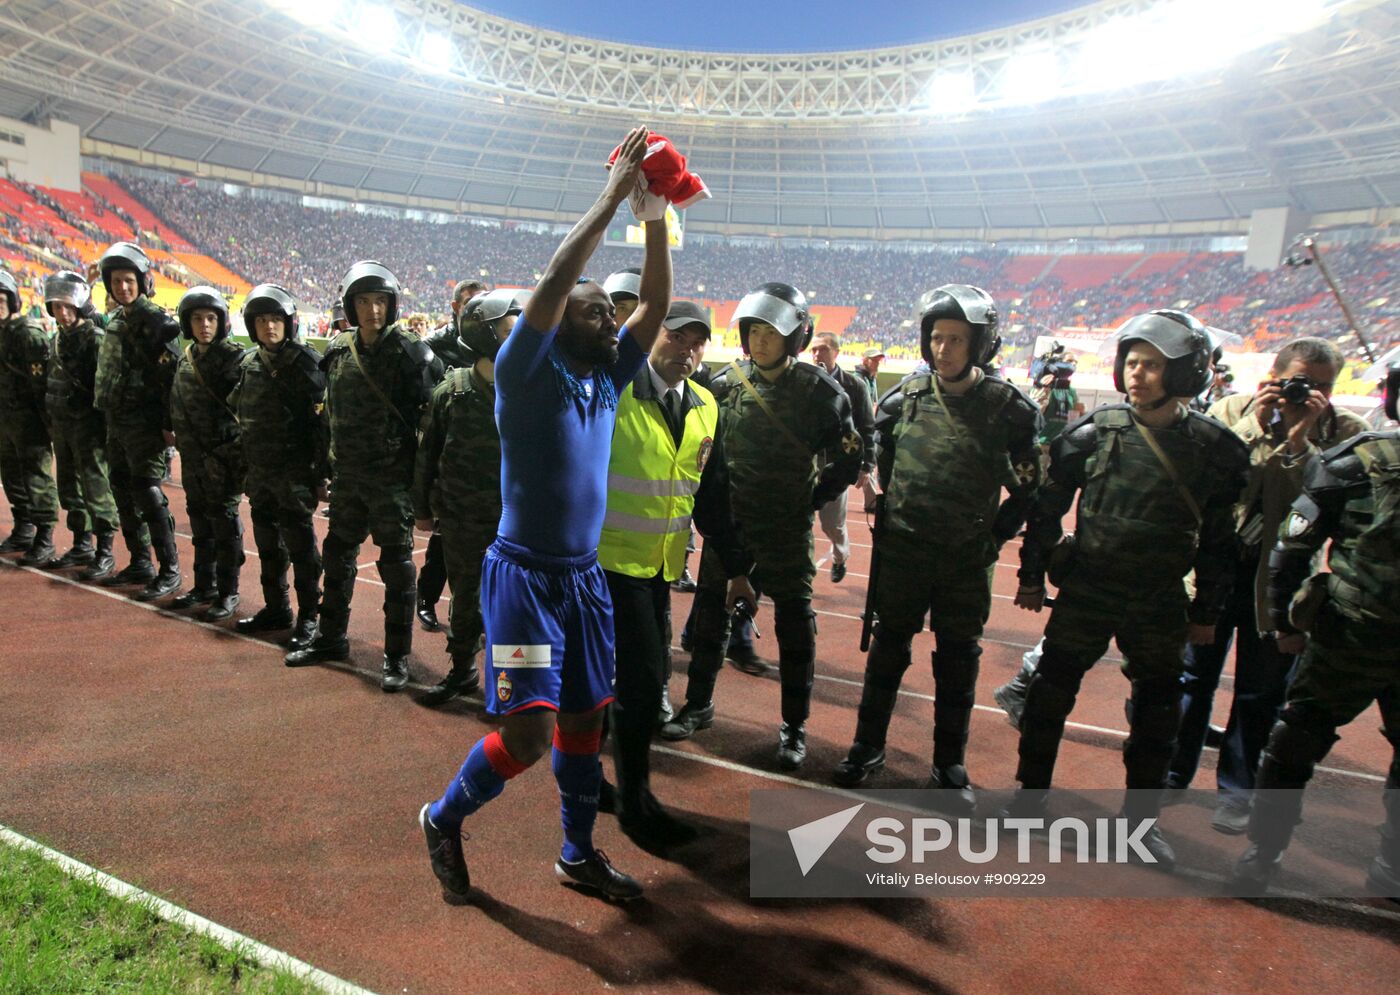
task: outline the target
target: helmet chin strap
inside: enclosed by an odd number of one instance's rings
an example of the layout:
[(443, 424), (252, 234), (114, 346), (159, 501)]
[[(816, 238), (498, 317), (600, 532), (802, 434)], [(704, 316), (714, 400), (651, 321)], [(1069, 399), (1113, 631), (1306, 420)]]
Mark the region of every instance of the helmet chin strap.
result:
[(1178, 400), (1169, 394), (1164, 394), (1164, 396), (1158, 400), (1147, 404), (1134, 405), (1146, 411), (1154, 411), (1162, 408), (1169, 404)]
[(770, 364), (763, 364), (754, 359), (755, 364), (760, 370), (769, 371), (785, 366), (790, 358), (785, 352), (777, 361)]
[[(952, 383), (959, 383), (967, 379), (974, 369), (975, 364), (970, 361), (957, 376), (950, 378), (939, 375), (945, 382)], [(937, 372), (935, 366), (935, 373)]]

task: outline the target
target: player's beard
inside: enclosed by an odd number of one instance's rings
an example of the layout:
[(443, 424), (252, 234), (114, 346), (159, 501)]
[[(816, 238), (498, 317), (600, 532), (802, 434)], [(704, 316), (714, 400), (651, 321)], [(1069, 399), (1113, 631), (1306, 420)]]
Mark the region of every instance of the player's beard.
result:
[(592, 367), (613, 365), (620, 358), (617, 346), (610, 344), (608, 340), (615, 333), (587, 332), (575, 329), (566, 316), (561, 321), (558, 338), (561, 349), (574, 362)]

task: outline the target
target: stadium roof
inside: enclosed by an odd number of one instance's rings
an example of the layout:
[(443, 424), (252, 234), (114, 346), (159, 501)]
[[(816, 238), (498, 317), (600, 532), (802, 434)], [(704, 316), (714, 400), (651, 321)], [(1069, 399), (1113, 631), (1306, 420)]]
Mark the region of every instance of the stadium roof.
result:
[[(1200, 230), (1265, 206), (1293, 206), (1309, 212), (1365, 211), (1400, 206), (1400, 0), (1272, 0), (1267, 18), (1253, 1), (1103, 2), (992, 33), (896, 48), (800, 55), (743, 55), (663, 50), (574, 37), (523, 25), (446, 0), (399, 0), (393, 9), (360, 2), (328, 26), (323, 13), (346, 8), (334, 0), (108, 0), (12, 0), (0, 6), (0, 114), (38, 122), (51, 116), (79, 124), (87, 151), (218, 175), (290, 182), (309, 192), (527, 217), (576, 216), (594, 197), (607, 154), (628, 126), (642, 120), (676, 140), (716, 195), (689, 213), (697, 230), (904, 236), (1043, 231)], [(1190, 34), (1159, 18), (1184, 4), (1197, 18)], [(1247, 11), (1254, 19), (1213, 22), (1216, 9)]]

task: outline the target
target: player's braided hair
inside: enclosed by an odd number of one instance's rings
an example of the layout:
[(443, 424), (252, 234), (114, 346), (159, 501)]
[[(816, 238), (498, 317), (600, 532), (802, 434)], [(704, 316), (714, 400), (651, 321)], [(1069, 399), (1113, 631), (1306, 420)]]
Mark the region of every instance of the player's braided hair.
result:
[[(586, 402), (588, 397), (587, 391), (582, 381), (570, 371), (560, 352), (557, 342), (552, 347), (550, 353), (550, 361), (556, 373), (556, 382), (561, 399), (566, 404), (577, 400)], [(594, 377), (595, 388), (598, 392), (602, 405), (609, 409), (616, 409), (618, 400), (617, 393), (611, 377), (604, 372)], [(603, 367), (595, 366), (595, 371), (605, 371)]]

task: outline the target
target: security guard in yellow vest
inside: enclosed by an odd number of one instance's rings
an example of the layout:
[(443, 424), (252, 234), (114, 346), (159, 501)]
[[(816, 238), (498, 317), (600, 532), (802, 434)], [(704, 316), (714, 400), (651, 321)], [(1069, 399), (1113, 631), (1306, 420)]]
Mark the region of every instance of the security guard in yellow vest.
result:
[(719, 549), (730, 578), (728, 598), (731, 607), (740, 597), (756, 598), (746, 576), (752, 564), (739, 543), (731, 511), (724, 459), (715, 458), (717, 407), (710, 392), (687, 378), (698, 366), (711, 333), (707, 309), (691, 301), (674, 301), (645, 366), (620, 397), (609, 470), (607, 510), (598, 551), (613, 601), (616, 648), (615, 699), (612, 716), (617, 783), (616, 808), (622, 830), (642, 848), (656, 852), (694, 839), (695, 829), (667, 813), (649, 790), (649, 748), (665, 682), (666, 658), (671, 636), (669, 586), (682, 573), (691, 523)]

